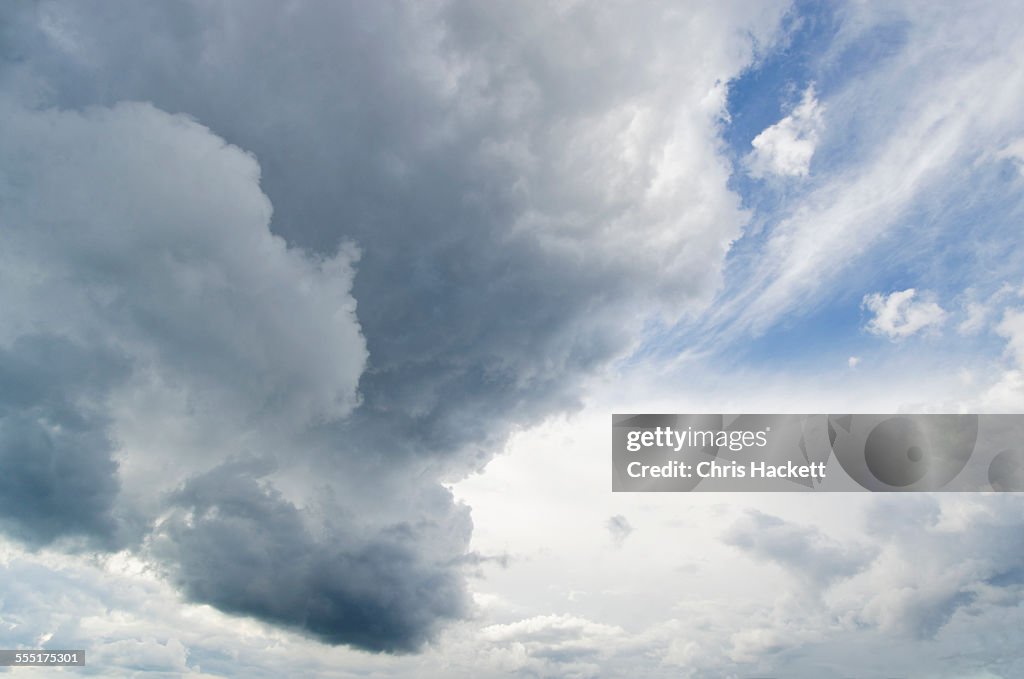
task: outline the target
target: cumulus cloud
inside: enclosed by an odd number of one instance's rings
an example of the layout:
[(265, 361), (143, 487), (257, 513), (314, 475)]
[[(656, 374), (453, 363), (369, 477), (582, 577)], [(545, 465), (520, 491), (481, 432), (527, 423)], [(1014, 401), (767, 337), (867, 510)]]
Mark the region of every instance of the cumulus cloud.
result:
[(939, 326), (944, 322), (947, 314), (936, 302), (920, 298), (915, 301), (918, 292), (913, 288), (887, 294), (873, 293), (865, 296), (861, 304), (864, 308), (874, 314), (865, 327), (869, 332), (896, 340), (903, 339), (926, 329)]
[(468, 515), (456, 509), (455, 516), (443, 517), (452, 504), (443, 496), (430, 522), (400, 526), (372, 535), (357, 535), (350, 524), (330, 520), (315, 533), (299, 509), (284, 499), (264, 478), (268, 470), (256, 462), (231, 462), (192, 479), (170, 497), (171, 513), (159, 523), (150, 539), (150, 549), (165, 564), (187, 595), (229, 612), (242, 613), (312, 633), (328, 643), (346, 643), (377, 651), (413, 651), (429, 639), (440, 621), (461, 617), (468, 608), (461, 575), (451, 567), (452, 555), (465, 548), (460, 538), (468, 532)]
[[(356, 241), (363, 253), (353, 287), (373, 366), (361, 380), (362, 405), (347, 436), (367, 447), (415, 457), (426, 448), (462, 473), (479, 465), (515, 422), (529, 422), (555, 409), (574, 408), (579, 379), (630, 348), (636, 339), (622, 321), (662, 315), (669, 321), (708, 302), (720, 283), (723, 258), (749, 217), (727, 185), (730, 169), (717, 140), (726, 83), (751, 62), (754, 40), (770, 45), (785, 3), (760, 3), (756, 11), (734, 4), (676, 12), (669, 9), (575, 4), (559, 10), (541, 3), (499, 7), (462, 2), (384, 6), (306, 5), (286, 13), (277, 2), (231, 4), (222, 12), (202, 3), (118, 10), (117, 16), (137, 29), (112, 35), (110, 6), (50, 5), (48, 25), (74, 26), (74, 51), (29, 13), (19, 45), (41, 58), (21, 63), (60, 106), (77, 107), (126, 99), (150, 100), (166, 110), (187, 112), (261, 158), (264, 188), (275, 203), (274, 229), (290, 241), (330, 255), (341, 238)], [(159, 56), (141, 48), (144, 35), (164, 36)], [(291, 46), (286, 50), (267, 50), (269, 43)]]
[[(7, 103), (0, 143), (4, 247), (1, 296), (6, 313), (0, 355), (0, 455), (6, 467), (0, 490), (0, 519), (9, 533), (38, 546), (56, 541), (142, 550), (191, 598), (295, 628), (326, 640), (376, 650), (409, 651), (424, 643), (440, 621), (464, 614), (466, 597), (459, 562), (470, 534), (467, 514), (430, 476), (417, 482), (378, 469), (377, 493), (391, 480), (405, 490), (370, 520), (354, 514), (354, 494), (329, 479), (295, 490), (299, 469), (330, 442), (319, 431), (337, 426), (359, 404), (358, 385), (367, 354), (350, 291), (357, 252), (344, 245), (331, 257), (290, 247), (269, 232), (270, 204), (259, 188), (259, 167), (253, 158), (186, 117), (169, 115), (146, 104), (126, 104), (79, 113), (28, 109)], [(191, 436), (191, 446), (168, 445), (164, 438), (169, 416)], [(302, 508), (281, 496), (273, 483), (287, 486)], [(359, 478), (337, 482), (367, 485)]]
[(753, 149), (746, 158), (747, 170), (753, 178), (763, 178), (770, 175), (785, 176), (806, 176), (809, 172), (810, 164), (824, 126), (824, 106), (817, 101), (813, 84), (804, 91), (801, 101), (791, 113), (756, 136), (751, 143)]
[[(161, 413), (138, 408), (143, 393), (174, 391), (184, 396), (183, 424), (206, 420), (263, 422), (284, 430), (345, 416), (358, 402), (357, 384), (367, 356), (350, 291), (356, 252), (346, 245), (332, 257), (315, 257), (291, 247), (269, 233), (270, 205), (259, 187), (259, 168), (254, 159), (183, 116), (171, 116), (145, 104), (127, 104), (80, 113), (31, 109), (3, 100), (4, 129), (0, 133), (0, 189), (5, 197), (0, 212), (5, 247), (0, 255), (0, 298), (6, 318), (0, 334), (0, 451), (7, 470), (0, 495), (0, 519), (25, 540), (43, 544), (62, 537), (94, 538), (109, 546), (136, 536), (148, 519), (119, 501), (122, 490), (139, 497), (212, 463), (230, 450), (160, 450), (160, 432), (146, 429)], [(141, 423), (139, 436), (130, 435), (120, 405), (130, 404)], [(139, 463), (164, 471), (137, 486)]]
[[(466, 612), (463, 580), (470, 521), (442, 484), (481, 467), (513, 429), (576, 406), (584, 379), (634, 347), (645, 320), (677, 318), (707, 304), (719, 286), (725, 255), (749, 217), (728, 185), (730, 169), (717, 140), (727, 84), (752, 61), (755, 43), (771, 44), (785, 3), (709, 6), (682, 13), (663, 7), (531, 4), (490, 6), (455, 1), (435, 4), (283, 6), (275, 2), (119, 6), (59, 2), (4, 7), (0, 77), (8, 94), (1, 133), (4, 248), (0, 258), (4, 361), (27, 362), (23, 337), (53, 336), (112, 366), (105, 377), (62, 375), (58, 392), (78, 410), (82, 431), (53, 433), (59, 415), (36, 403), (10, 415), (0, 441), (50, 438), (55, 461), (75, 444), (89, 461), (97, 496), (6, 516), (8, 530), (23, 535), (47, 522), (72, 537), (89, 534), (147, 555), (190, 598), (367, 649), (403, 651), (418, 647), (444, 621)], [(251, 538), (254, 567), (244, 569), (218, 541), (235, 529)], [(20, 479), (58, 487), (39, 472), (23, 471)], [(275, 531), (258, 533), (252, 517), (264, 518)], [(368, 581), (380, 573), (391, 589)]]

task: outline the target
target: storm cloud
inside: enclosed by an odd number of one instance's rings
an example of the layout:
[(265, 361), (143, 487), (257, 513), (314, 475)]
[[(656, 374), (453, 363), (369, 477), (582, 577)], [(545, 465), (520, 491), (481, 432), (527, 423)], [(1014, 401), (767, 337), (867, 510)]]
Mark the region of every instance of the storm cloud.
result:
[(56, 390), (89, 398), (66, 404), (81, 426), (51, 446), (90, 468), (57, 506), (29, 489), (55, 483), (30, 470), (43, 458), (21, 443), (46, 401), (4, 401), (4, 454), (25, 481), (0, 501), (11, 534), (44, 544), (70, 531), (146, 554), (191, 599), (372, 651), (410, 651), (468, 610), (463, 575), (472, 523), (444, 485), (482, 467), (514, 429), (578, 407), (583, 382), (636, 347), (645, 324), (668, 324), (707, 305), (719, 287), (724, 257), (750, 217), (728, 186), (730, 169), (718, 142), (727, 84), (775, 37), (782, 3), (695, 8), (685, 13), (651, 6), (445, 3), (49, 3), (5, 5), (0, 52), (3, 128), (0, 132), (0, 222), (6, 246), (0, 256), (4, 361), (25, 363), (29, 336), (49, 334), (86, 355), (104, 356), (94, 375), (58, 374)]

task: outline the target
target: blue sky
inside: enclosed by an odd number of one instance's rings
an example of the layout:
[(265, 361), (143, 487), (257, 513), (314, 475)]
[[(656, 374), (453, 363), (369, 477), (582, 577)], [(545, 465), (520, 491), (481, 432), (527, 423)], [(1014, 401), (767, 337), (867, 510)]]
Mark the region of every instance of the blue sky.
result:
[(1001, 679), (1018, 676), (1022, 602), (1021, 502), (1014, 496), (743, 495), (615, 494), (607, 488), (608, 415), (615, 412), (1018, 412), (1024, 409), (1024, 192), (1024, 13), (1017, 2), (955, 2), (491, 3), (457, 0), (406, 3), (233, 1), (164, 3), (6, 2), (0, 12), (0, 647), (85, 647), (92, 676), (281, 677), (905, 677)]

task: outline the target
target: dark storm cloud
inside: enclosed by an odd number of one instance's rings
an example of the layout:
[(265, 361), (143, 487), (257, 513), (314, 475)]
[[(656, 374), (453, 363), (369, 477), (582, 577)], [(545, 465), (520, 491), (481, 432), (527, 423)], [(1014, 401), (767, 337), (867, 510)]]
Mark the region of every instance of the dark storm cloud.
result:
[[(191, 480), (170, 499), (176, 512), (156, 529), (154, 550), (171, 566), (173, 577), (190, 597), (228, 612), (245, 614), (301, 630), (330, 643), (345, 643), (376, 651), (404, 652), (417, 649), (443, 620), (461, 617), (469, 608), (461, 577), (445, 562), (434, 562), (418, 542), (435, 530), (430, 526), (397, 526), (374, 536), (357, 536), (330, 522), (314, 536), (300, 511), (260, 479), (267, 469), (258, 463), (233, 462)], [(447, 517), (458, 524), (468, 540), (470, 525), (465, 514)]]
[[(743, 218), (724, 186), (712, 196), (695, 180), (680, 204), (650, 206), (656, 212), (671, 206), (674, 236), (648, 260), (644, 229), (667, 225), (664, 214), (642, 214), (646, 192), (674, 129), (655, 119), (632, 167), (621, 162), (633, 109), (664, 104), (663, 78), (677, 77), (672, 87), (711, 87), (723, 73), (691, 77), (684, 58), (727, 48), (696, 44), (665, 71), (650, 66), (686, 30), (655, 12), (621, 8), (635, 30), (621, 31), (617, 9), (579, 8), (559, 18), (537, 3), (503, 7), (456, 2), (444, 6), (352, 3), (307, 3), (284, 12), (279, 3), (59, 4), (37, 9), (47, 50), (39, 74), (58, 104), (74, 107), (130, 99), (150, 100), (163, 110), (186, 112), (260, 158), (264, 186), (275, 207), (274, 229), (295, 243), (331, 253), (342, 238), (355, 240), (363, 253), (354, 289), (372, 363), (360, 386), (365, 400), (346, 434), (357, 444), (395, 454), (454, 453), (467, 443), (489, 451), (515, 422), (526, 422), (575, 405), (578, 380), (625, 349), (633, 337), (623, 325), (631, 297), (668, 299), (671, 306), (706, 295), (714, 284), (725, 238), (735, 234)], [(707, 210), (702, 222), (688, 218), (689, 210)], [(621, 232), (604, 245), (593, 234)]]
[[(774, 6), (697, 8), (681, 13), (648, 6), (597, 4), (556, 11), (546, 4), (267, 2), (207, 3), (54, 2), (8, 5), (0, 40), (0, 81), (41, 141), (20, 147), (13, 132), (10, 158), (40, 160), (5, 186), (12, 195), (27, 195), (10, 224), (27, 217), (66, 228), (20, 234), (38, 261), (55, 261), (77, 286), (38, 291), (19, 301), (27, 324), (57, 300), (82, 295), (85, 313), (45, 318), (74, 334), (106, 336), (127, 343), (139, 365), (125, 385), (107, 394), (126, 451), (120, 512), (139, 523), (176, 509), (160, 534), (160, 558), (191, 598), (372, 650), (410, 650), (465, 607), (462, 575), (469, 538), (465, 513), (441, 484), (484, 464), (512, 429), (577, 406), (582, 381), (631, 348), (640, 327), (653, 318), (672, 319), (709, 300), (719, 280), (721, 261), (747, 217), (726, 185), (729, 165), (719, 157), (716, 136), (725, 83), (749, 62), (752, 39), (765, 39), (777, 20)], [(224, 503), (207, 475), (225, 459), (277, 455), (281, 466), (264, 478), (220, 472)], [(298, 506), (314, 491), (324, 497), (321, 513), (336, 517), (328, 530)], [(221, 544), (235, 531), (252, 541), (251, 566)], [(268, 238), (268, 226), (288, 244)]]
[(123, 360), (100, 352), (86, 350), (61, 337), (38, 335), (21, 337), (8, 349), (0, 348), (0, 523), (9, 533), (32, 545), (46, 544), (63, 537), (80, 537), (111, 545), (116, 527), (111, 512), (119, 487), (105, 412), (90, 402), (127, 372)]

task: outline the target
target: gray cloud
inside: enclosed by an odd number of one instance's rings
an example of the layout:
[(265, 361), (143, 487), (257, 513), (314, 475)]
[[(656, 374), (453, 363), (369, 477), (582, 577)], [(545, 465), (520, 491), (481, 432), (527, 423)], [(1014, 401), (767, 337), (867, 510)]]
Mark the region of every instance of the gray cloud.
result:
[[(927, 641), (939, 638), (954, 622), (958, 613), (975, 618), (1024, 601), (1024, 534), (1022, 530), (1020, 499), (1007, 494), (990, 496), (966, 496), (941, 502), (938, 496), (879, 497), (867, 514), (865, 530), (874, 539), (870, 545), (841, 543), (813, 527), (798, 525), (752, 510), (725, 533), (725, 541), (756, 557), (782, 566), (797, 582), (795, 605), (803, 608), (802, 617), (824, 616), (843, 621), (853, 629), (877, 631), (880, 639)], [(779, 618), (786, 620), (794, 614), (785, 610)]]
[[(372, 361), (361, 386), (365, 401), (345, 435), (357, 445), (398, 454), (442, 453), (460, 470), (479, 465), (513, 422), (528, 422), (576, 404), (577, 380), (628, 348), (634, 337), (622, 323), (645, 313), (636, 307), (654, 302), (670, 316), (711, 296), (727, 246), (747, 218), (726, 186), (728, 167), (717, 155), (715, 89), (745, 65), (746, 40), (720, 41), (708, 27), (745, 23), (761, 37), (773, 26), (771, 9), (760, 17), (738, 7), (685, 17), (631, 7), (580, 7), (560, 18), (540, 3), (499, 8), (455, 1), (433, 8), (413, 5), (309, 4), (285, 15), (277, 3), (186, 4), (162, 7), (60, 4), (38, 10), (37, 31), (47, 57), (31, 64), (61, 105), (112, 104), (121, 99), (148, 99), (167, 111), (185, 111), (261, 158), (264, 186), (275, 207), (274, 228), (291, 242), (331, 253), (340, 239), (353, 239), (364, 252), (353, 287)], [(672, 55), (682, 34), (702, 61), (700, 68)], [(134, 31), (110, 31), (111, 23), (134, 26)], [(140, 40), (160, 43), (162, 50), (143, 49)], [(479, 454), (451, 458), (468, 445)], [(621, 31), (624, 15), (637, 30)], [(583, 45), (602, 45), (584, 57)]]
[(800, 526), (751, 509), (724, 534), (725, 542), (753, 555), (779, 564), (801, 580), (817, 587), (827, 586), (837, 580), (850, 577), (865, 568), (873, 560), (874, 552), (871, 548), (861, 545), (847, 547), (830, 538), (813, 526)]
[(873, 588), (861, 614), (861, 618), (884, 629), (921, 639), (934, 638), (960, 610), (972, 614), (988, 606), (1017, 605), (1024, 597), (1024, 536), (1020, 499), (1010, 494), (967, 499), (958, 506), (951, 502), (941, 503), (932, 496), (881, 500), (869, 515), (867, 527), (881, 541), (883, 557), (864, 576), (863, 584)]
[[(329, 522), (314, 535), (298, 509), (261, 479), (269, 469), (256, 463), (228, 463), (190, 481), (170, 498), (176, 512), (157, 527), (151, 549), (171, 566), (172, 576), (191, 597), (229, 612), (242, 613), (303, 630), (331, 643), (347, 643), (371, 650), (412, 651), (427, 639), (440, 621), (463, 616), (468, 606), (459, 574), (444, 561), (446, 551), (438, 548), (433, 556), (423, 545), (439, 538), (437, 525), (396, 526), (373, 536), (352, 535), (349, 526)], [(460, 525), (464, 549), (470, 532), (467, 513), (455, 511), (444, 530), (451, 531), (450, 524)]]
[(117, 528), (111, 512), (119, 487), (108, 420), (104, 411), (90, 402), (126, 370), (123, 359), (75, 344), (63, 338), (50, 335), (28, 335), (20, 337), (9, 349), (0, 348), (0, 473), (0, 521), (9, 533), (35, 546), (66, 537), (112, 545)]
[[(726, 83), (750, 62), (755, 41), (771, 41), (782, 4), (694, 8), (685, 14), (624, 4), (579, 6), (562, 15), (545, 5), (311, 3), (135, 4), (54, 2), (5, 6), (0, 58), (5, 124), (2, 140), (3, 229), (17, 247), (0, 256), (7, 347), (35, 326), (96, 351), (124, 355), (128, 370), (109, 379), (94, 400), (120, 487), (105, 485), (97, 516), (113, 516), (127, 544), (141, 543), (191, 598), (309, 632), (325, 640), (376, 650), (411, 650), (431, 635), (437, 623), (461, 614), (469, 521), (442, 484), (481, 467), (513, 428), (577, 406), (582, 381), (632, 347), (644, 322), (669, 322), (711, 300), (726, 252), (748, 217), (727, 185), (730, 170), (716, 142)], [(218, 543), (237, 528), (263, 550), (248, 570)], [(271, 458), (278, 462), (265, 476), (225, 471), (224, 461)], [(218, 501), (209, 479), (234, 493), (228, 505)], [(257, 533), (252, 516), (276, 526), (268, 536)]]

